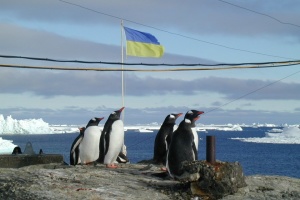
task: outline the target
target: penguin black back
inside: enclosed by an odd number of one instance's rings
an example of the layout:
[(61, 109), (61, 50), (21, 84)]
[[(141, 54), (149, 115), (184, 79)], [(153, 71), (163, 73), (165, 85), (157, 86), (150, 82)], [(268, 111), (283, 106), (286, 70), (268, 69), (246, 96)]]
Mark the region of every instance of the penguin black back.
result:
[(75, 139), (72, 144), (71, 146), (70, 155), (70, 165), (74, 165), (78, 164), (79, 156), (79, 145), (82, 140), (84, 136), (84, 132), (86, 128), (84, 127), (80, 127), (82, 128), (79, 128), (80, 133), (79, 134)]
[(198, 134), (196, 130), (196, 126), (195, 122), (201, 117), (199, 116), (205, 112), (201, 111), (195, 110), (191, 110), (187, 112), (185, 116), (185, 119), (189, 120), (191, 124), (191, 129), (193, 133), (194, 137), (194, 141), (197, 152), (196, 150), (197, 155), (198, 153), (198, 149), (199, 139)]
[(120, 119), (121, 112), (123, 111), (124, 107), (122, 107), (122, 108), (111, 113), (108, 118), (104, 125), (100, 140), (99, 149), (100, 150), (99, 159), (98, 161), (103, 164), (104, 158), (108, 150), (109, 146), (111, 129), (112, 129), (112, 125), (115, 121)]
[(176, 119), (183, 114), (181, 113), (177, 113), (179, 114), (170, 114), (167, 116), (166, 117), (157, 134), (155, 140), (154, 147), (154, 151), (153, 162), (156, 164), (164, 164), (165, 166), (166, 161), (166, 157), (169, 144), (170, 144), (170, 140), (172, 136)]
[(195, 160), (197, 155), (195, 146), (194, 142), (194, 138), (193, 134), (191, 130), (192, 125), (189, 120), (185, 119), (179, 124), (179, 126), (177, 129), (173, 134), (172, 139), (168, 153), (168, 162), (167, 166), (168, 170), (171, 175), (180, 175), (183, 173), (182, 168), (182, 162), (185, 161), (191, 161)]

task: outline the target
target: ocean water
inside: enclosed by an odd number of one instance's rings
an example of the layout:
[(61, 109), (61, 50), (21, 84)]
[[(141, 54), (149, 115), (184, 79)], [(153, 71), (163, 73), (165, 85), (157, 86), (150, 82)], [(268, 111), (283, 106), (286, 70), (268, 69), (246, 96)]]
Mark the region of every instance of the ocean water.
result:
[[(265, 132), (271, 128), (244, 128), (244, 131), (218, 131), (198, 132), (200, 140), (199, 143), (199, 160), (206, 160), (206, 135), (214, 135), (216, 139), (216, 159), (222, 161), (234, 162), (237, 161), (241, 164), (245, 175), (263, 174), (264, 175), (279, 175), (300, 178), (300, 144), (282, 144), (266, 143), (252, 142), (246, 142), (233, 138), (240, 138), (244, 139), (251, 138), (265, 138)], [(13, 140), (14, 144), (20, 146), (23, 152), (27, 142), (31, 142), (34, 150), (37, 154), (41, 148), (45, 154), (62, 154), (66, 163), (69, 163), (69, 153), (72, 143), (79, 133), (69, 133), (67, 134), (53, 134), (31, 135), (2, 135), (2, 139)], [(127, 131), (125, 134), (125, 144), (127, 147), (127, 154), (132, 164), (142, 160), (151, 159), (153, 155), (154, 140), (157, 132), (155, 131), (151, 133), (142, 133), (131, 131)]]

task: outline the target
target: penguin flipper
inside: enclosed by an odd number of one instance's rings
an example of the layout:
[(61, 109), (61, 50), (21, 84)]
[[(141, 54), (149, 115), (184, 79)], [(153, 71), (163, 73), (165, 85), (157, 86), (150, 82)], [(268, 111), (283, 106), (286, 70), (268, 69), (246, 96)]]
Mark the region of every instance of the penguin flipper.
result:
[(106, 155), (108, 151), (109, 147), (110, 139), (111, 129), (106, 133), (105, 138), (105, 151), (104, 155)]
[(193, 142), (192, 148), (194, 155), (194, 160), (198, 160), (198, 153), (195, 143)]
[(78, 147), (81, 142), (83, 138), (83, 136), (79, 137), (76, 141), (73, 142), (76, 142), (72, 145), (71, 152), (69, 153), (73, 154), (74, 153), (76, 148)]

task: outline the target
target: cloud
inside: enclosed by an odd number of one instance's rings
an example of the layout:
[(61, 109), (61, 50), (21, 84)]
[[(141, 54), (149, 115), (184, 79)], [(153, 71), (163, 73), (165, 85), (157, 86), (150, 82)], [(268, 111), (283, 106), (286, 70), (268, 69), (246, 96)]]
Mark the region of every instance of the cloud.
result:
[(201, 89), (206, 91), (215, 92), (225, 95), (226, 98), (231, 99), (235, 99), (239, 98), (255, 100), (272, 99), (295, 99), (293, 100), (299, 99), (300, 95), (296, 92), (299, 87), (299, 83), (292, 83), (278, 82), (278, 80), (269, 80), (263, 81), (265, 80), (245, 79), (229, 78), (213, 77), (209, 77), (201, 79), (194, 81), (200, 81), (196, 84), (201, 87)]
[[(299, 123), (299, 112), (292, 113), (272, 111), (274, 112), (267, 112), (263, 110), (227, 110), (219, 109), (208, 112), (211, 108), (201, 108), (195, 107), (191, 108), (183, 106), (179, 107), (167, 106), (169, 107), (154, 107), (141, 109), (131, 108), (125, 108), (125, 125), (131, 125), (156, 123), (161, 124), (166, 116), (171, 113), (181, 112), (185, 114), (188, 110), (192, 109), (205, 110), (206, 113), (196, 122), (202, 124), (220, 124), (237, 123), (241, 124), (243, 123), (247, 124), (258, 123), (273, 123), (279, 125), (285, 123), (295, 124)], [(5, 117), (11, 114), (14, 119), (33, 119), (41, 118), (45, 121), (51, 124), (62, 124), (85, 125), (91, 117), (103, 117), (107, 118), (111, 112), (120, 108), (113, 108), (102, 106), (92, 110), (72, 107), (57, 110), (49, 109), (31, 109), (19, 107), (19, 108), (0, 109), (0, 113)], [(177, 121), (178, 125), (183, 118), (183, 115)]]
[[(120, 2), (115, 0), (111, 1), (67, 1), (68, 3), (60, 1), (39, 2), (32, 0), (21, 5), (16, 1), (7, 1), (2, 3), (0, 10), (3, 14), (21, 19), (25, 21), (43, 21), (47, 23), (65, 23), (82, 24), (86, 26), (106, 24), (112, 25), (118, 23), (122, 18), (129, 24), (153, 26), (154, 27), (165, 27), (166, 30), (180, 30), (184, 32), (190, 32), (194, 34), (235, 35), (249, 37), (265, 35), (273, 35), (277, 36), (288, 35), (299, 39), (299, 28), (281, 23), (264, 15), (269, 15), (284, 22), (293, 23), (297, 24), (299, 20), (300, 16), (299, 10), (300, 2), (295, 0), (283, 1), (278, 0), (250, 1), (231, 1), (229, 2), (250, 10), (241, 9), (235, 6), (230, 5), (220, 1), (202, 1), (194, 0), (187, 3), (183, 1), (176, 1), (172, 0), (143, 2), (139, 1)], [(261, 15), (248, 11), (251, 10), (265, 14)], [(152, 17), (154, 12), (157, 17)], [(77, 7), (71, 4), (77, 4)]]
[(1, 44), (3, 48), (1, 51), (2, 55), (4, 53), (12, 55), (29, 56), (35, 57), (50, 58), (48, 57), (59, 59), (76, 59), (94, 58), (110, 60), (114, 59), (117, 56), (113, 56), (117, 50), (119, 51), (116, 46), (107, 45), (103, 44), (99, 44), (95, 42), (91, 42), (87, 41), (68, 38), (52, 33), (46, 31), (36, 30), (15, 25), (3, 23), (0, 23), (0, 27), (1, 31), (0, 36), (2, 38), (6, 38), (1, 40)]
[[(71, 3), (76, 3), (94, 11), (85, 9), (59, 1), (43, 1), (29, 0), (22, 5), (16, 0), (2, 2), (0, 8), (0, 35), (1, 45), (0, 54), (62, 59), (97, 61), (121, 61), (119, 24), (122, 18), (127, 26), (151, 32), (155, 35), (159, 32), (159, 40), (166, 41), (166, 55), (161, 59), (143, 59), (128, 57), (125, 62), (143, 63), (216, 63), (215, 59), (231, 62), (248, 62), (265, 61), (266, 57), (236, 54), (236, 52), (222, 51), (207, 45), (198, 45), (197, 40), (188, 40), (193, 38), (243, 49), (256, 49), (260, 52), (294, 58), (300, 39), (299, 28), (281, 24), (269, 18), (217, 1), (206, 1), (192, 0), (187, 3), (179, 0), (151, 1), (101, 1), (90, 0), (86, 1), (72, 0)], [(237, 99), (244, 100), (237, 107), (250, 110), (218, 110), (207, 114), (200, 119), (205, 123), (234, 122), (241, 120), (252, 122), (281, 119), (282, 123), (286, 119), (295, 120), (297, 108), (292, 108), (290, 113), (264, 112), (267, 108), (257, 106), (262, 104), (274, 105), (287, 100), (299, 100), (299, 80), (280, 81), (281, 75), (294, 73), (292, 68), (281, 68), (270, 72), (266, 70), (246, 72), (234, 71), (193, 72), (141, 73), (125, 72), (126, 95), (139, 109), (128, 109), (128, 120), (134, 123), (158, 121), (170, 112), (186, 112), (190, 106), (199, 107), (204, 104), (217, 107)], [(1, 98), (8, 99), (12, 96), (18, 99), (2, 106), (0, 112), (11, 113), (24, 118), (40, 116), (51, 122), (59, 123), (64, 121), (84, 123), (91, 117), (97, 116), (105, 111), (104, 115), (115, 108), (100, 107), (92, 109), (91, 101), (104, 105), (117, 106), (121, 91), (121, 72), (66, 71), (17, 69), (1, 68), (0, 85)], [(300, 2), (289, 0), (283, 1), (275, 0), (255, 1), (229, 1), (238, 5), (273, 16), (285, 22), (298, 23), (300, 16)], [(120, 65), (81, 65), (73, 63), (60, 63), (0, 58), (0, 63), (39, 66), (87, 67), (99, 67), (120, 68)], [(182, 105), (181, 100), (187, 107), (162, 107), (162, 105)], [(193, 102), (184, 102), (187, 97), (192, 97)], [(28, 104), (26, 108), (13, 106), (24, 106)], [(135, 66), (141, 68), (148, 68), (144, 66)], [(212, 108), (202, 108), (206, 111)], [(69, 108), (68, 105), (77, 105)]]
[[(126, 91), (126, 96), (149, 96), (173, 94), (182, 95), (193, 95), (200, 94), (204, 92), (218, 93), (229, 99), (238, 99), (240, 98), (253, 100), (276, 99), (283, 99), (296, 100), (300, 98), (299, 89), (300, 83), (289, 83), (273, 81), (267, 81), (251, 79), (221, 78), (223, 77), (207, 77), (190, 80), (183, 80), (171, 78), (157, 78), (149, 76), (144, 77), (140, 77), (135, 74), (127, 74), (125, 79)], [(121, 72), (92, 72), (80, 71), (54, 72), (50, 70), (32, 70), (4, 69), (0, 75), (0, 87), (2, 93), (13, 94), (29, 92), (39, 96), (43, 96), (52, 97), (61, 95), (72, 96), (80, 96), (117, 95), (121, 94)]]
[[(111, 62), (121, 62), (121, 47), (116, 45), (109, 45), (101, 43), (97, 43), (96, 41), (90, 41), (66, 37), (46, 31), (23, 27), (18, 25), (3, 23), (0, 22), (0, 26), (1, 32), (0, 31), (1, 45), (2, 47), (0, 51), (1, 54), (8, 55), (24, 56), (59, 59), (64, 60), (79, 60)], [(128, 57), (125, 62), (132, 63), (200, 63), (211, 64), (216, 62), (211, 60), (187, 56), (166, 53), (163, 58), (159, 59), (151, 58), (146, 58)], [(57, 63), (41, 62), (30, 62), (27, 60), (18, 60), (16, 61), (21, 61), (26, 64), (42, 64), (48, 66), (57, 66)], [(108, 67), (115, 67), (120, 68), (120, 65), (115, 66), (111, 65)], [(87, 67), (94, 66), (96, 65), (85, 65)], [(77, 65), (72, 62), (72, 66)], [(2, 61), (8, 61), (6, 58)], [(101, 67), (106, 66), (108, 65), (101, 65)]]

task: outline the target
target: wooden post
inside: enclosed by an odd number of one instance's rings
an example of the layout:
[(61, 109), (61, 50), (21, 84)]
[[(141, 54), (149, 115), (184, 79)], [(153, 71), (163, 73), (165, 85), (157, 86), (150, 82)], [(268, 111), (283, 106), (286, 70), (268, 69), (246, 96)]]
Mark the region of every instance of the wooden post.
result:
[(216, 161), (216, 153), (215, 140), (215, 136), (206, 136), (206, 161), (212, 164), (214, 164)]

